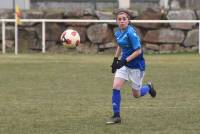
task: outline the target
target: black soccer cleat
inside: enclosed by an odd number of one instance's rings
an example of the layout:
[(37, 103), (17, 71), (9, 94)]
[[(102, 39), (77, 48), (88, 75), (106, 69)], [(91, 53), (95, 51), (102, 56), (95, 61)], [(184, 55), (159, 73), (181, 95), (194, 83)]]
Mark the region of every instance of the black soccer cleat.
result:
[(150, 87), (149, 93), (151, 96), (151, 97), (155, 98), (156, 96), (156, 90), (154, 88), (152, 83), (150, 82), (148, 82), (148, 86)]
[(121, 118), (119, 117), (114, 117), (114, 116), (110, 118), (110, 120), (106, 122), (107, 125), (116, 124), (120, 124), (121, 122)]

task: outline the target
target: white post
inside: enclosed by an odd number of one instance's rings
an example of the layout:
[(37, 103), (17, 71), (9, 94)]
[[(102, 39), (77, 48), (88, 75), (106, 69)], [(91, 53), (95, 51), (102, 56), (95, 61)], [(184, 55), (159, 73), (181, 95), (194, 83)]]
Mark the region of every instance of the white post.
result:
[(200, 53), (200, 21), (199, 23), (199, 38), (198, 43), (199, 41), (199, 46), (198, 51), (199, 49), (199, 55)]
[(119, 8), (122, 8), (126, 9), (130, 8), (130, 0), (118, 0)]
[(43, 19), (42, 24), (42, 53), (45, 53), (45, 37), (46, 39), (45, 34), (45, 21)]
[(18, 52), (18, 25), (16, 20), (15, 22), (15, 53), (17, 56)]
[(30, 0), (24, 0), (24, 9), (30, 9)]
[(160, 4), (161, 9), (169, 9), (169, 0), (160, 0), (159, 4)]
[(2, 20), (2, 53), (5, 54), (5, 50), (6, 46), (5, 43), (5, 22), (6, 21)]

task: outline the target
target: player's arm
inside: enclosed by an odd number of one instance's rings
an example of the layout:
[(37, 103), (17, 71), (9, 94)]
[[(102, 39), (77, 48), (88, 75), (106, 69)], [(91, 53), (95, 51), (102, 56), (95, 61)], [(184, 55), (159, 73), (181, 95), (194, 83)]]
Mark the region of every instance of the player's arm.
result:
[(121, 68), (122, 67), (135, 58), (142, 53), (142, 51), (140, 47), (139, 49), (138, 49), (129, 56), (125, 59), (127, 60), (119, 60), (118, 64), (117, 65), (117, 69)]
[(121, 48), (118, 46), (116, 50), (115, 54), (112, 65), (111, 64), (112, 69), (112, 73), (115, 73), (118, 67), (118, 62), (119, 60), (118, 59), (121, 53)]
[(125, 61), (129, 62), (141, 54), (142, 52), (141, 48), (138, 49), (125, 59), (127, 60)]
[(130, 41), (130, 42), (132, 45), (132, 46), (135, 50), (131, 55), (126, 58), (126, 61), (129, 62), (138, 56), (142, 53), (141, 44), (141, 42), (139, 37), (136, 32), (132, 31), (131, 30), (129, 34), (128, 34)]
[(119, 57), (121, 53), (121, 49), (118, 45), (115, 53), (115, 57), (114, 55), (115, 58), (119, 58)]

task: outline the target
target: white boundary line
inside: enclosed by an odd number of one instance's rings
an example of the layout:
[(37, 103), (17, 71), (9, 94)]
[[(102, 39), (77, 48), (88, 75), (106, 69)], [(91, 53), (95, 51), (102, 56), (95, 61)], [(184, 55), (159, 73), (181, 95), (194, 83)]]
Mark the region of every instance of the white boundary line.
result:
[[(21, 19), (21, 22), (37, 22), (42, 23), (42, 52), (45, 53), (45, 35), (46, 23), (52, 23), (50, 22), (57, 23), (63, 23), (68, 22), (77, 23), (75, 22), (82, 23), (88, 22), (95, 23), (114, 23), (117, 21), (115, 20), (96, 20), (90, 19), (90, 20), (72, 19)], [(18, 26), (16, 24), (16, 20), (14, 19), (0, 19), (0, 22), (2, 22), (2, 53), (4, 54), (6, 52), (5, 39), (5, 23), (7, 22), (11, 22), (15, 23), (15, 54), (18, 54)], [(198, 23), (199, 25), (199, 55), (200, 53), (200, 20), (131, 20), (132, 23)]]

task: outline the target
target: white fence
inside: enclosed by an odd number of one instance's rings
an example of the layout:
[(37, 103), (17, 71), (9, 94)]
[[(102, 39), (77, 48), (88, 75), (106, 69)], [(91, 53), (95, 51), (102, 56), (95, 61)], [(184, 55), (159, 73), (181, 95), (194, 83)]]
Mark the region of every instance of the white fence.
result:
[[(90, 20), (72, 19), (21, 19), (21, 22), (38, 22), (42, 23), (42, 53), (45, 53), (45, 35), (46, 23), (57, 23), (72, 22), (76, 22), (83, 23), (87, 22), (102, 23), (110, 23), (117, 22), (114, 20)], [(0, 21), (2, 24), (2, 52), (3, 54), (6, 53), (5, 38), (5, 23), (10, 22), (16, 23), (15, 24), (15, 54), (18, 54), (18, 26), (15, 19), (0, 19)], [(198, 51), (200, 55), (200, 20), (131, 20), (131, 22), (136, 23), (198, 23), (199, 25), (199, 46)]]

